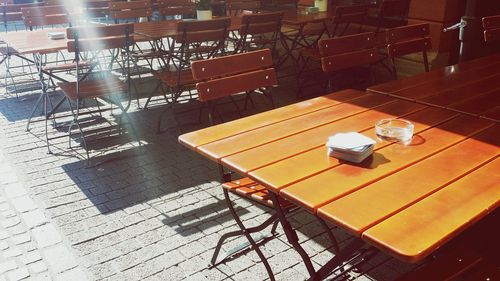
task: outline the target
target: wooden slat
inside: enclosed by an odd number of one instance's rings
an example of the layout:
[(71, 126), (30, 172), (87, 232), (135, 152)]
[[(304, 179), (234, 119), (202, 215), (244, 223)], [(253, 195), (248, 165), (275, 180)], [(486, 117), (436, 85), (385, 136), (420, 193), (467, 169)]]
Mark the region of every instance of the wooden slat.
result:
[[(482, 129), (492, 122), (477, 121), (470, 117), (463, 117), (454, 119), (439, 126), (418, 134), (414, 141), (424, 143), (407, 146), (396, 144), (377, 148), (372, 157), (357, 165), (338, 165), (343, 163), (335, 158), (329, 159), (330, 168), (316, 173), (305, 168), (307, 174), (300, 172), (293, 176), (299, 176), (303, 179), (298, 182), (290, 182), (290, 177), (285, 181), (293, 184), (289, 186), (281, 185), (280, 195), (312, 211), (339, 198), (355, 191), (373, 182), (381, 179), (399, 170), (403, 169), (436, 153), (449, 146), (461, 141), (468, 135)], [(271, 183), (280, 188), (277, 183), (284, 183), (279, 181), (283, 175), (261, 177), (263, 172), (258, 169), (255, 173), (258, 177), (250, 173), (252, 178), (264, 184)], [(325, 162), (321, 159), (311, 159), (308, 161)], [(323, 148), (323, 158), (326, 153), (326, 148)], [(468, 126), (466, 129), (461, 126)], [(406, 156), (401, 157), (402, 153)]]
[(219, 160), (224, 157), (255, 147), (281, 139), (288, 136), (309, 130), (313, 128), (339, 120), (367, 110), (372, 107), (380, 106), (391, 101), (393, 99), (377, 95), (367, 95), (349, 103), (345, 103), (308, 114), (265, 127), (205, 145), (198, 147), (200, 153), (214, 160)]
[(207, 81), (205, 82), (200, 82), (196, 84), (198, 95), (200, 101), (206, 101), (218, 99), (235, 94), (243, 93), (261, 88), (266, 88), (278, 85), (275, 69), (271, 68), (269, 69), (259, 70), (235, 75)]
[[(326, 152), (326, 147), (320, 147), (320, 148), (309, 151), (288, 159), (249, 173), (249, 176), (265, 185), (269, 188), (274, 190), (281, 189), (289, 185), (293, 184), (293, 186), (285, 188), (292, 188), (299, 190), (298, 182), (312, 176), (317, 177), (317, 174), (327, 171), (339, 165), (340, 161), (332, 157), (327, 157)], [(431, 108), (407, 117), (405, 117), (413, 122), (415, 126), (415, 132), (419, 132), (429, 127), (440, 123), (447, 119), (456, 115), (456, 113), (451, 112), (434, 108)], [(329, 192), (325, 189), (319, 189), (325, 183), (318, 180), (318, 184), (308, 191), (306, 198), (311, 197), (320, 201), (328, 199)], [(376, 139), (375, 133), (372, 129), (363, 133), (368, 136)], [(377, 142), (374, 149), (377, 149), (388, 145), (388, 143)], [(384, 163), (384, 158), (380, 154), (376, 161)], [(322, 195), (322, 191), (327, 192)], [(287, 171), (285, 174), (281, 171)], [(314, 192), (309, 191), (314, 190)]]
[(267, 48), (262, 50), (254, 51), (206, 60), (201, 60), (192, 62), (193, 77), (197, 80), (201, 80), (230, 75), (272, 67), (273, 64), (271, 51)]
[(323, 147), (328, 137), (335, 132), (356, 131), (362, 131), (372, 129), (376, 121), (386, 118), (393, 118), (407, 115), (425, 108), (425, 106), (403, 101), (397, 101), (381, 106), (376, 110), (372, 110), (358, 114), (349, 118), (340, 120), (311, 130), (298, 135), (294, 135), (276, 142), (254, 148), (228, 157), (223, 159), (223, 164), (231, 169), (240, 173), (245, 174), (256, 169), (266, 166), (312, 149)]
[(437, 248), (498, 207), (500, 195), (500, 189), (498, 185), (500, 181), (500, 158), (497, 159), (453, 183), (423, 200), (364, 232), (362, 237), (370, 243), (388, 251), (402, 260), (409, 262), (416, 262), (427, 256)]
[(500, 62), (500, 54), (498, 54), (477, 59), (461, 63), (460, 64), (437, 69), (421, 75), (417, 75), (410, 77), (389, 82), (370, 87), (366, 90), (370, 92), (388, 94), (393, 93), (411, 88), (423, 83), (428, 83), (432, 81), (438, 80), (444, 77), (451, 76), (464, 71), (472, 73), (478, 69), (493, 65), (498, 65)]
[(500, 74), (496, 74), (485, 78), (486, 79), (472, 81), (469, 83), (461, 85), (458, 87), (437, 92), (435, 94), (419, 99), (424, 102), (440, 106), (446, 106), (464, 101), (489, 92), (496, 91), (500, 90)]
[(500, 104), (500, 95), (498, 91), (494, 91), (487, 94), (478, 96), (475, 98), (451, 105), (450, 108), (462, 111), (473, 114), (477, 114), (480, 115), (489, 111)]
[[(471, 172), (478, 167), (496, 157), (500, 151), (498, 147), (500, 143), (500, 127), (495, 126), (480, 133), (429, 158), (368, 186), (324, 206), (318, 209), (318, 215), (324, 219), (348, 229), (359, 236), (365, 230), (426, 197), (444, 187), (449, 183)], [(424, 177), (421, 175), (429, 175)]]
[(260, 128), (281, 122), (304, 115), (336, 105), (342, 102), (361, 97), (367, 94), (354, 90), (345, 90), (338, 92), (282, 107), (274, 110), (261, 113), (227, 123), (221, 124), (179, 136), (179, 142), (189, 148), (196, 149), (200, 146), (219, 140), (240, 134)]
[[(433, 95), (441, 91), (445, 91), (451, 88), (456, 88), (467, 84), (477, 80), (483, 80), (489, 76), (497, 74), (497, 72), (499, 65), (494, 64), (492, 65), (485, 65), (484, 67), (478, 68), (468, 71), (464, 71), (456, 72), (450, 75), (445, 76), (438, 79), (429, 79), (429, 81), (414, 86), (410, 88), (397, 90), (390, 92), (389, 94), (406, 98), (417, 100)], [(421, 76), (428, 76), (424, 74)]]

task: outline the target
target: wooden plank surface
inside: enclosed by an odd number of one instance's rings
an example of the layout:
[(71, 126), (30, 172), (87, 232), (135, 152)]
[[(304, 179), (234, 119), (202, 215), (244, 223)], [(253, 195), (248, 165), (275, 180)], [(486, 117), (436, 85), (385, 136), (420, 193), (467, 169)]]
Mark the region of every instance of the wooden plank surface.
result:
[[(224, 157), (259, 146), (321, 126), (325, 125), (350, 116), (366, 111), (370, 109), (393, 101), (393, 99), (377, 95), (366, 95), (347, 103), (343, 103), (291, 119), (247, 132), (198, 147), (198, 151), (202, 154), (212, 159), (218, 160)], [(237, 143), (237, 146), (230, 144)]]
[(362, 131), (372, 129), (376, 121), (386, 118), (390, 118), (403, 117), (417, 111), (423, 110), (426, 106), (404, 101), (395, 101), (376, 108), (376, 110), (365, 111), (350, 117), (309, 130), (301, 134), (293, 135), (276, 142), (269, 143), (263, 146), (260, 146), (226, 157), (222, 159), (222, 163), (229, 168), (242, 174), (246, 174), (252, 171), (277, 162), (282, 161), (288, 158), (313, 149), (317, 149), (324, 146), (327, 138), (336, 132), (355, 131)]
[(367, 241), (407, 262), (417, 262), (457, 235), (471, 225), (497, 208), (499, 204), (500, 192), (499, 184), (500, 180), (500, 158), (492, 161), (435, 193), (365, 231), (362, 236)]
[(466, 71), (474, 71), (474, 69), (481, 68), (488, 65), (491, 65), (500, 63), (500, 54), (490, 55), (492, 56), (483, 57), (473, 60), (464, 62), (459, 64), (433, 70), (427, 73), (424, 73), (410, 77), (384, 83), (369, 87), (367, 90), (374, 93), (391, 94), (411, 88), (421, 84), (426, 83), (443, 78), (443, 77), (452, 76), (458, 73)]
[[(318, 178), (313, 192), (304, 192), (310, 194), (303, 194), (307, 199), (301, 201), (304, 207), (311, 208), (309, 201), (309, 197), (314, 201), (320, 199), (328, 200), (328, 194), (321, 194), (322, 190), (328, 192), (328, 189), (321, 189), (321, 184), (318, 186), (317, 184), (322, 182), (322, 174), (329, 170), (338, 166), (341, 162), (335, 158), (327, 157), (326, 146), (319, 147), (321, 148), (311, 150), (283, 161), (275, 163), (249, 173), (250, 177), (256, 180), (272, 190), (277, 191), (287, 186), (287, 191), (300, 189), (299, 185), (299, 181), (303, 181), (309, 177), (313, 180)], [(415, 127), (415, 132), (417, 133), (443, 122), (442, 121), (455, 116), (458, 114), (443, 110), (433, 108), (419, 112), (406, 118), (413, 121)], [(376, 138), (373, 128), (362, 132), (375, 140)], [(384, 142), (376, 142), (375, 150), (389, 145), (392, 143)], [(386, 162), (382, 157), (373, 157), (374, 163), (370, 163), (373, 166), (380, 162)], [(283, 194), (295, 200), (291, 193)], [(306, 189), (311, 188), (308, 183)], [(302, 193), (297, 199), (302, 198)], [(281, 171), (287, 171), (285, 174)]]
[[(371, 158), (358, 165), (347, 164), (343, 165), (337, 165), (333, 168), (310, 177), (305, 177), (305, 179), (281, 190), (280, 194), (286, 198), (303, 206), (308, 209), (313, 211), (337, 199), (362, 188), (374, 182), (382, 179), (423, 160), (463, 140), (467, 136), (475, 133), (491, 125), (491, 122), (467, 116), (460, 116), (442, 124), (419, 133), (415, 140), (423, 142), (407, 146), (396, 143), (376, 149)], [(272, 177), (267, 177), (270, 182)]]
[(359, 98), (367, 94), (356, 90), (345, 90), (342, 91), (286, 106), (280, 108), (257, 114), (236, 120), (182, 135), (179, 138), (179, 142), (189, 148), (196, 150), (201, 146), (233, 136), (241, 134), (271, 125), (302, 116), (340, 104), (342, 102)]
[[(359, 190), (322, 207), (318, 211), (318, 215), (326, 220), (342, 226), (359, 235), (367, 229), (441, 189), (451, 182), (472, 172), (478, 167), (490, 161), (498, 156), (500, 141), (500, 127), (494, 126), (471, 137), (429, 158), (381, 180), (367, 186)], [(463, 155), (467, 155), (466, 160)], [(424, 177), (421, 175), (429, 175)]]

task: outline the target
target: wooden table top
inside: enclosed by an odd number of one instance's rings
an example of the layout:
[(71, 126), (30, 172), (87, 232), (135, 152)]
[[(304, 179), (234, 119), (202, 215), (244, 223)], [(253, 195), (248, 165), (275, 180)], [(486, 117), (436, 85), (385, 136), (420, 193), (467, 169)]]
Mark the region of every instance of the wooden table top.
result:
[(367, 88), (369, 92), (383, 94), (424, 103), (434, 106), (442, 107), (492, 119), (496, 121), (500, 121), (500, 73), (498, 70), (500, 67), (500, 54), (488, 56), (424, 73), (418, 75), (389, 82)]
[[(500, 196), (499, 152), (500, 136), (500, 126), (494, 121), (462, 114), (457, 112), (392, 97), (350, 90), (345, 90), (186, 134), (179, 137), (180, 143), (242, 175), (249, 177), (297, 205), (347, 230), (356, 236), (404, 261), (418, 262), (473, 223), (498, 207)], [(411, 121), (415, 126), (415, 135), (411, 144), (406, 146), (399, 143), (377, 141), (373, 155), (359, 164), (351, 164), (327, 156), (326, 139), (337, 132), (357, 131), (376, 139), (373, 126), (378, 119), (400, 117)]]
[[(53, 40), (48, 37), (48, 33), (53, 32), (65, 32), (65, 28), (49, 28), (41, 30), (9, 32), (0, 34), (0, 40), (5, 42), (13, 49), (20, 54), (47, 53), (54, 52), (67, 49), (67, 40), (63, 39)], [(134, 23), (134, 32), (135, 30), (134, 41), (139, 42), (153, 40), (174, 36), (176, 33), (178, 20), (170, 20), (168, 21), (150, 22)], [(228, 30), (235, 30), (240, 28), (241, 24), (241, 16), (233, 16), (231, 19), (231, 24)]]

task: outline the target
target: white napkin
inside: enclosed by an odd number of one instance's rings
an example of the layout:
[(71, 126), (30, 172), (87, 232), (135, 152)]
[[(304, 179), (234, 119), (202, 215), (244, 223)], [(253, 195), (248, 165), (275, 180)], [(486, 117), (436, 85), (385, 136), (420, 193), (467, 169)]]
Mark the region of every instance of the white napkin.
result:
[(368, 137), (356, 132), (349, 132), (347, 133), (338, 133), (328, 138), (326, 145), (331, 148), (337, 149), (350, 150), (361, 147), (372, 145), (376, 143), (376, 141)]

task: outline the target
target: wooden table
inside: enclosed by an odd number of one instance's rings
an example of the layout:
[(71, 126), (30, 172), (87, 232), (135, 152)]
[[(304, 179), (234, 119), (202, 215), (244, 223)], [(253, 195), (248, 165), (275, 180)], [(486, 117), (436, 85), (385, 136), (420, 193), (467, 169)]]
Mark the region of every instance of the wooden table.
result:
[[(327, 221), (343, 228), (356, 237), (406, 262), (418, 262), (477, 221), (498, 207), (500, 196), (500, 161), (499, 157), (500, 127), (497, 122), (394, 97), (346, 90), (179, 136), (179, 142), (185, 146), (228, 168), (261, 184), (273, 193), (281, 196)], [(411, 121), (415, 126), (415, 135), (411, 144), (407, 146), (397, 143), (377, 141), (373, 155), (360, 164), (350, 164), (327, 156), (325, 144), (327, 137), (339, 132), (357, 131), (375, 139), (373, 125), (378, 119), (400, 117)], [(325, 276), (340, 263), (334, 258), (315, 274), (321, 278)], [(348, 257), (352, 247), (348, 245), (338, 256)]]
[[(23, 31), (4, 33), (0, 34), (0, 40), (3, 41), (18, 54), (25, 54), (46, 53), (55, 52), (67, 49), (67, 39), (52, 40), (48, 37), (48, 33), (53, 32), (65, 32), (66, 28), (58, 28), (52, 29), (46, 29), (31, 31)], [(171, 20), (167, 21), (134, 23), (134, 41), (139, 42), (153, 40), (158, 40), (163, 38), (175, 36), (177, 31), (177, 26), (178, 20)], [(241, 16), (233, 16), (231, 19), (231, 25), (229, 26), (229, 30), (236, 30), (240, 28), (241, 24)]]
[(367, 88), (369, 92), (393, 96), (404, 99), (411, 100), (435, 106), (457, 111), (498, 121), (500, 120), (500, 73), (498, 70), (500, 67), (500, 54), (488, 56), (424, 73), (411, 77), (389, 82)]

